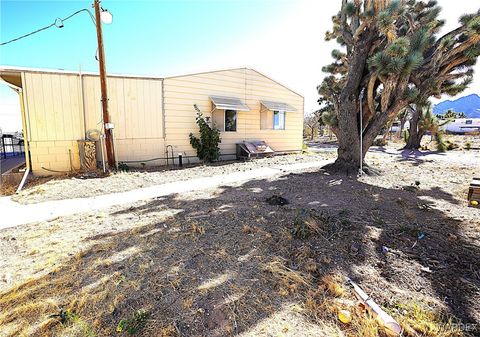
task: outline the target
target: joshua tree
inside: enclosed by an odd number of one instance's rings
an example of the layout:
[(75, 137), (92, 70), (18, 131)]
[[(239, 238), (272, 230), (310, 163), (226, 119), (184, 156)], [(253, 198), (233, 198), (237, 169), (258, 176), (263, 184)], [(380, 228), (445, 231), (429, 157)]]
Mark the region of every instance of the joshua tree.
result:
[(437, 143), (437, 150), (442, 152), (445, 151), (446, 147), (443, 141), (443, 132), (441, 129), (442, 126), (451, 121), (451, 117), (440, 122), (436, 116), (432, 112), (431, 104), (428, 102), (425, 104), (417, 104), (413, 106), (410, 106), (406, 109), (411, 113), (409, 135), (405, 149), (409, 149), (416, 150), (420, 148), (422, 139), (426, 132), (429, 131), (432, 137), (436, 139)]
[[(342, 0), (341, 11), (332, 18), (334, 29), (326, 34), (326, 40), (335, 39), (342, 47), (342, 51), (336, 49), (331, 53), (335, 61), (322, 69), (329, 74), (317, 88), (322, 99), (330, 101), (334, 108), (333, 129), (339, 141), (338, 158), (330, 168), (350, 172), (356, 172), (360, 164), (360, 132), (363, 137), (363, 157), (381, 130), (405, 108), (412, 103), (425, 102), (431, 96), (439, 97), (443, 93), (454, 95), (462, 91), (471, 81), (473, 72), (472, 67), (480, 53), (480, 9), (477, 13), (461, 16), (459, 27), (441, 36), (437, 35), (445, 22), (438, 19), (440, 9), (435, 1), (356, 0), (352, 1)], [(360, 116), (363, 121), (363, 130), (358, 129)], [(363, 109), (363, 117), (359, 114), (361, 104)], [(364, 92), (364, 100), (359, 99), (361, 92)]]
[(445, 113), (444, 118), (447, 119), (453, 119), (457, 118), (457, 113), (450, 109)]
[(457, 114), (456, 118), (463, 119), (467, 118), (467, 116), (464, 112), (461, 112), (457, 113)]

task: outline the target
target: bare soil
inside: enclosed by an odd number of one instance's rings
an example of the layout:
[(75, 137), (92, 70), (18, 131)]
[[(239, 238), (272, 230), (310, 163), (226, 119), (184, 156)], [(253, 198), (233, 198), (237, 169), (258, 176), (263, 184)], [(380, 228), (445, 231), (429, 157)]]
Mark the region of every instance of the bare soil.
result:
[[(128, 335), (125, 329), (133, 327), (137, 336), (384, 336), (382, 328), (359, 308), (355, 297), (344, 283), (343, 276), (351, 277), (379, 304), (401, 323), (409, 336), (478, 336), (480, 327), (480, 210), (467, 207), (466, 194), (471, 179), (479, 169), (465, 161), (447, 161), (434, 156), (407, 158), (400, 155), (371, 151), (366, 160), (381, 173), (376, 176), (348, 177), (319, 170), (285, 175), (275, 179), (251, 181), (240, 185), (170, 196), (109, 209), (99, 213), (81, 214), (0, 231), (0, 336), (99, 336)], [(338, 322), (337, 313), (342, 308), (353, 313), (353, 321), (346, 325)], [(265, 200), (273, 195), (285, 198), (290, 202), (282, 206), (269, 204)], [(58, 191), (63, 181), (53, 183), (53, 190)], [(44, 196), (54, 196), (44, 184)], [(154, 183), (142, 173), (146, 184)], [(86, 185), (84, 191), (99, 189)], [(133, 179), (137, 185), (142, 179)], [(201, 167), (193, 176), (198, 177)]]
[(212, 164), (187, 166), (182, 169), (175, 167), (168, 168), (160, 167), (155, 171), (147, 170), (134, 170), (127, 172), (117, 172), (105, 177), (96, 178), (84, 179), (82, 174), (63, 176), (38, 178), (33, 180), (18, 194), (11, 197), (22, 204), (35, 203), (50, 200), (57, 200), (73, 198), (91, 197), (96, 195), (114, 193), (176, 181), (182, 181), (197, 178), (250, 170), (261, 167), (270, 167), (295, 163), (316, 161), (332, 157), (332, 154), (312, 154), (307, 155), (297, 154), (278, 156), (250, 161), (240, 161), (220, 162)]

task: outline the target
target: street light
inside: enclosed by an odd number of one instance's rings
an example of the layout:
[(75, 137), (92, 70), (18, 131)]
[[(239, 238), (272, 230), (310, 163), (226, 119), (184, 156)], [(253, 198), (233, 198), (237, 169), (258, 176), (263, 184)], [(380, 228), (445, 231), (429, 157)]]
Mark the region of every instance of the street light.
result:
[(106, 24), (111, 24), (113, 20), (113, 15), (106, 9), (101, 8), (101, 12), (100, 17), (101, 15), (101, 21)]
[(98, 48), (95, 58), (99, 61), (99, 71), (101, 90), (101, 95), (103, 127), (104, 131), (106, 152), (108, 164), (110, 168), (116, 168), (116, 164), (112, 131), (114, 127), (114, 124), (110, 122), (109, 117), (108, 108), (107, 85), (105, 59), (103, 42), (102, 23), (111, 24), (113, 20), (113, 15), (106, 9), (100, 6), (101, 0), (94, 0), (92, 6), (95, 10), (95, 18), (89, 9), (82, 9), (63, 19), (57, 18), (54, 24), (57, 28), (63, 28), (64, 26), (63, 22), (66, 20), (79, 13), (85, 11), (89, 14), (93, 22), (96, 27)]

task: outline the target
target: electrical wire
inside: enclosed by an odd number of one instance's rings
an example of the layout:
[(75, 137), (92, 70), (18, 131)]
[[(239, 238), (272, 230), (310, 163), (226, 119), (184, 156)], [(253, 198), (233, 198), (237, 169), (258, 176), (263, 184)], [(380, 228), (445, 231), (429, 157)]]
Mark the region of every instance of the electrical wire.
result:
[(59, 28), (63, 27), (63, 25), (61, 26), (57, 26), (58, 19), (59, 21), (60, 19), (60, 24), (78, 14), (81, 12), (86, 11), (89, 15), (94, 25), (96, 24), (95, 19), (92, 13), (87, 9), (81, 9), (66, 17), (62, 19), (60, 18), (55, 19), (55, 21), (51, 24), (26, 34), (10, 40), (5, 42), (0, 43), (0, 46), (2, 46), (19, 40), (35, 34), (55, 26)]

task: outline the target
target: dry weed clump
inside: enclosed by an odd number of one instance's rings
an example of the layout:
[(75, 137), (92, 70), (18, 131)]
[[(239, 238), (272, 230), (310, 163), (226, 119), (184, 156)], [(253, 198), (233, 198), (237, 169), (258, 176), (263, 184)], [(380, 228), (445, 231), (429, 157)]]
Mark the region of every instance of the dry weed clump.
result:
[(342, 232), (343, 230), (351, 225), (349, 220), (344, 217), (342, 213), (336, 215), (332, 215), (325, 211), (320, 211), (313, 209), (305, 209), (297, 209), (293, 224), (294, 226), (291, 231), (291, 233), (294, 237), (305, 240), (314, 235), (318, 235), (328, 241), (332, 240)]
[(397, 304), (394, 308), (390, 310), (392, 314), (398, 321), (404, 330), (406, 335), (414, 337), (419, 335), (427, 337), (457, 337), (464, 336), (461, 326), (448, 315), (438, 308), (428, 305), (428, 303), (420, 302), (413, 300), (402, 304)]
[[(335, 324), (348, 336), (376, 337), (385, 336), (385, 334), (378, 322), (370, 314), (362, 303), (358, 301), (353, 293), (346, 288), (342, 279), (339, 275), (329, 274), (322, 277), (318, 286), (316, 289), (311, 289), (308, 293), (304, 304), (309, 313), (311, 313), (315, 319)], [(339, 319), (339, 314), (342, 310), (351, 313), (351, 321), (343, 324)]]
[(310, 277), (298, 271), (292, 269), (285, 266), (284, 262), (280, 260), (276, 260), (263, 265), (263, 269), (271, 273), (279, 279), (285, 284), (296, 284), (306, 286), (311, 286)]

